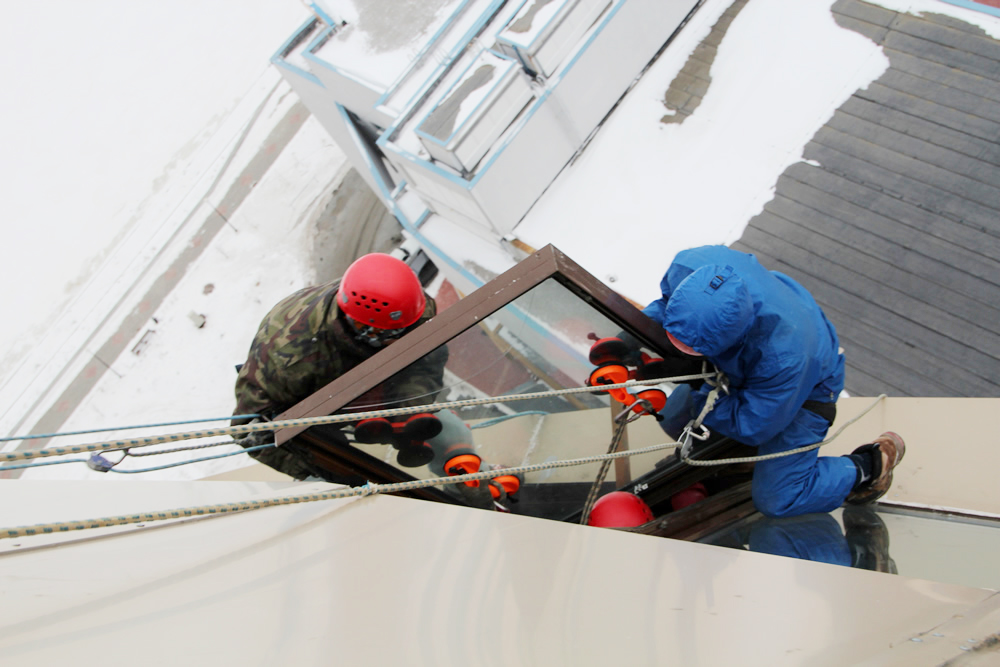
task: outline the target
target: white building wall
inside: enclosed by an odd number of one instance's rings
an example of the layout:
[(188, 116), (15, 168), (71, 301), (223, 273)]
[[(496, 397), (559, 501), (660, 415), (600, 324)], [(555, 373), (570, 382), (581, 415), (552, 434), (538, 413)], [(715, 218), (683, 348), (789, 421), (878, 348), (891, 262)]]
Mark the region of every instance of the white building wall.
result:
[[(415, 191), (431, 210), (454, 221), (481, 238), (496, 242), (510, 234), (674, 31), (695, 6), (698, 0), (615, 0), (598, 21), (593, 30), (569, 52), (563, 63), (549, 65), (555, 76), (531, 85), (537, 97), (501, 136), (466, 180), (452, 169), (416, 155), (401, 147), (396, 140), (378, 142), (388, 162), (406, 179), (408, 190)], [(345, 120), (341, 106), (377, 126), (404, 133), (413, 133), (413, 123), (394, 129), (395, 120), (376, 108), (382, 92), (346, 76), (315, 53), (323, 42), (320, 36), (309, 45), (304, 58), (322, 86), (305, 87), (292, 70), (285, 74), (304, 95), (304, 101), (378, 193), (377, 178), (367, 173), (374, 161), (358, 147), (358, 136)], [(434, 107), (412, 109), (411, 118), (424, 118)], [(481, 117), (491, 118), (491, 109), (482, 109)]]
[(660, 48), (673, 31), (696, 4), (696, 0), (623, 0), (613, 6), (603, 25), (584, 49), (570, 56), (574, 60), (566, 64), (557, 78), (550, 83), (550, 94), (531, 108), (523, 126), (491, 163), (482, 166), (471, 192), (500, 235), (508, 235), (550, 184)]
[(449, 178), (442, 170), (430, 169), (426, 165), (419, 162), (406, 160), (390, 152), (387, 157), (403, 172), (410, 189), (416, 192), (429, 208), (440, 215), (453, 219), (477, 235), (492, 241), (498, 241), (500, 236), (490, 222), (486, 213), (457, 176)]
[(334, 100), (360, 117), (383, 128), (388, 126), (393, 122), (393, 118), (377, 108), (378, 102), (385, 91), (379, 91), (336, 70), (335, 66), (323, 60), (314, 53), (309, 53), (305, 55), (311, 66), (310, 71), (317, 76)]
[(513, 140), (479, 173), (470, 193), (483, 211), (487, 212), (489, 223), (500, 237), (510, 233), (552, 181), (582, 143), (586, 135), (574, 128), (559, 101), (550, 97), (529, 110), (529, 115)]

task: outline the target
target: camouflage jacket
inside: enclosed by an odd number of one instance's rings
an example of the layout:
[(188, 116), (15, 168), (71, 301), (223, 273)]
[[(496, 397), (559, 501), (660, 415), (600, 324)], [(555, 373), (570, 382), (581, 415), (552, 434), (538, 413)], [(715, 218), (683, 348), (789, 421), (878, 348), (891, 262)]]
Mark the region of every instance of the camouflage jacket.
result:
[[(270, 419), (292, 407), (381, 350), (355, 340), (352, 327), (344, 318), (335, 299), (340, 280), (323, 285), (305, 288), (283, 299), (264, 318), (252, 343), (247, 360), (239, 371), (235, 387), (236, 405), (235, 414), (261, 414)], [(447, 348), (441, 347), (406, 369), (404, 373), (388, 382), (381, 396), (382, 401), (400, 405), (432, 403), (443, 385), (443, 371), (447, 358)], [(299, 479), (317, 473), (302, 457), (302, 448), (284, 446), (254, 453), (255, 459)], [(427, 295), (427, 306), (414, 328), (436, 315), (436, 303)]]

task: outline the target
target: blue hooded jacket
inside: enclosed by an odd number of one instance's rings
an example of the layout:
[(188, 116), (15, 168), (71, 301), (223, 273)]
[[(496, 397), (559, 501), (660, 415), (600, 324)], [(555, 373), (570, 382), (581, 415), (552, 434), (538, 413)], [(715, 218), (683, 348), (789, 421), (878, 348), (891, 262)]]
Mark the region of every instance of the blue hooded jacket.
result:
[[(661, 280), (662, 296), (643, 311), (677, 338), (713, 362), (730, 380), (730, 394), (722, 394), (703, 424), (741, 442), (754, 446), (767, 442), (787, 428), (805, 401), (835, 402), (844, 384), (844, 363), (835, 329), (808, 291), (786, 275), (765, 269), (754, 256), (722, 246), (706, 246), (680, 252)], [(700, 410), (710, 389), (706, 384), (695, 397), (695, 407)]]

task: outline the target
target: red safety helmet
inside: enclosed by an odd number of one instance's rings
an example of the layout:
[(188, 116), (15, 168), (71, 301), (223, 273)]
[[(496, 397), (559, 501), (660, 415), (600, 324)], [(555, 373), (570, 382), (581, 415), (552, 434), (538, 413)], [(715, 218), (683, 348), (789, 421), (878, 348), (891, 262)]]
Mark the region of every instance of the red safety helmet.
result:
[(417, 322), (423, 313), (426, 302), (422, 287), (415, 273), (406, 263), (388, 254), (372, 253), (355, 260), (348, 268), (341, 281), (337, 297), (340, 308), (352, 319), (358, 323), (380, 329), (392, 330), (405, 328)]
[(598, 499), (594, 505), (588, 519), (588, 525), (599, 527), (630, 527), (639, 526), (651, 521), (655, 518), (649, 506), (640, 498), (634, 494), (622, 491), (616, 491), (607, 494)]

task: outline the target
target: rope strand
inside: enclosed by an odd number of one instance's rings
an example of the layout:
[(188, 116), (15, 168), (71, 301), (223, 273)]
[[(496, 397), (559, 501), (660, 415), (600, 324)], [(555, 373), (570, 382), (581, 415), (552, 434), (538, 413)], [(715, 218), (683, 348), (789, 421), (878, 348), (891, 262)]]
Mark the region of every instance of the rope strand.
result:
[(597, 387), (577, 387), (515, 395), (469, 399), (447, 402), (353, 413), (344, 413), (325, 416), (246, 424), (221, 428), (110, 441), (45, 449), (0, 453), (0, 461), (8, 462), (90, 452), (117, 450), (208, 437), (246, 434), (283, 428), (309, 427), (318, 425), (358, 421), (370, 418), (408, 415), (450, 408), (464, 407), (583, 393), (603, 392), (612, 389), (702, 379), (714, 374), (698, 374), (651, 380), (631, 380), (627, 382)]
[[(615, 451), (629, 420), (625, 420), (616, 428), (608, 452), (602, 455), (490, 470), (478, 473), (389, 484), (368, 483), (361, 487), (350, 487), (324, 493), (265, 500), (196, 507), (160, 512), (0, 529), (0, 539), (168, 519), (230, 513), (279, 505), (384, 493), (394, 493), (477, 480), (492, 479), (501, 475), (516, 475), (550, 469), (602, 462), (602, 467), (585, 503), (582, 522), (585, 522), (610, 462), (615, 459), (649, 453), (670, 448), (682, 447), (682, 462), (694, 466), (716, 466), (767, 460), (811, 451), (833, 441), (848, 427), (870, 412), (886, 395), (882, 394), (864, 411), (844, 424), (832, 437), (809, 446), (769, 455), (705, 461), (693, 460), (687, 455), (690, 448), (691, 426), (697, 428), (712, 407), (720, 389), (725, 390), (725, 377), (717, 372), (647, 380), (635, 380), (609, 385), (578, 387), (506, 396), (469, 399), (424, 405), (241, 425), (222, 428), (46, 449), (2, 453), (0, 460), (19, 461), (87, 452), (126, 450), (133, 448), (207, 437), (243, 434), (280, 429), (357, 421), (369, 418), (407, 415), (430, 411), (590, 392), (604, 392), (610, 389), (714, 378), (716, 383), (701, 414), (685, 430), (680, 443), (667, 443), (621, 452)], [(240, 451), (141, 470), (114, 472), (135, 473), (156, 470), (239, 454), (274, 446), (265, 444)], [(232, 443), (221, 442), (133, 455), (153, 455)], [(47, 462), (1, 468), (1, 471), (63, 462)], [(114, 429), (96, 429), (74, 433), (95, 432)]]
[(208, 418), (128, 426), (112, 427), (42, 434), (0, 437), (0, 442), (36, 439), (44, 439), (67, 436), (103, 432), (179, 425), (246, 418), (249, 419), (261, 417), (259, 414), (250, 414), (246, 415), (231, 415), (224, 417)]
[(644, 454), (675, 447), (676, 443), (665, 443), (641, 449), (587, 457), (498, 469), (450, 477), (415, 480), (406, 482), (383, 484), (368, 483), (364, 486), (343, 488), (321, 493), (314, 493), (270, 499), (183, 508), (156, 512), (105, 517), (78, 521), (47, 523), (11, 528), (0, 528), (0, 539), (75, 531), (80, 530), (161, 520), (187, 518), (216, 514), (223, 514), (260, 509), (273, 506), (370, 495), (377, 493), (398, 493), (430, 487), (462, 483), (468, 481), (493, 479), (498, 476), (522, 474), (550, 469), (576, 466), (599, 462), (607, 457), (614, 458)]
[(874, 409), (887, 395), (882, 393), (862, 412), (846, 422), (830, 437), (820, 442), (799, 448), (771, 454), (748, 457), (740, 457), (725, 459), (697, 460), (684, 456), (681, 460), (687, 464), (698, 467), (707, 467), (764, 461), (789, 456), (814, 450), (831, 443), (848, 427), (855, 423)]
[[(641, 455), (679, 447), (679, 443), (664, 443), (635, 450), (629, 450), (588, 457), (517, 466), (455, 476), (386, 484), (374, 484), (370, 482), (360, 487), (348, 487), (317, 494), (308, 494), (265, 500), (194, 507), (150, 513), (107, 517), (80, 521), (59, 522), (0, 529), (0, 539), (64, 532), (151, 521), (240, 512), (273, 506), (370, 495), (378, 493), (397, 493), (435, 486), (454, 484), (470, 481), (491, 479), (503, 475), (514, 475), (615, 460), (619, 458)], [(706, 461), (685, 460), (689, 465), (704, 466), (759, 461), (800, 453), (821, 447), (835, 440), (845, 429), (865, 416), (887, 396), (883, 393), (866, 409), (840, 427), (830, 438), (810, 446), (771, 455)]]

